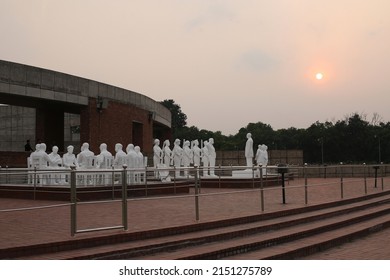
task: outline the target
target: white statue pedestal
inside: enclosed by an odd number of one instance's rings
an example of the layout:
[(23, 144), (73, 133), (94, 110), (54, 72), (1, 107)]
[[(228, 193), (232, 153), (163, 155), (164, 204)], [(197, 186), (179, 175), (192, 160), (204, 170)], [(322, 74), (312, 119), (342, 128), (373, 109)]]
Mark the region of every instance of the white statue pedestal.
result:
[(243, 170), (240, 170), (232, 171), (232, 177), (235, 178), (244, 178), (246, 179), (256, 177), (256, 173), (251, 169), (247, 169)]

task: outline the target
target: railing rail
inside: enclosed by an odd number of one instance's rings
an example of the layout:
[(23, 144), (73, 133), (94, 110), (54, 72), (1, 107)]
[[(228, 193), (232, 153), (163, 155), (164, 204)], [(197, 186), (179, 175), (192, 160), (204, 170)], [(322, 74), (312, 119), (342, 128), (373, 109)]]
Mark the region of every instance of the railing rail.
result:
[[(389, 178), (390, 166), (385, 164), (375, 165), (347, 165), (342, 164), (330, 166), (285, 166), (287, 173), (285, 177), (286, 181), (298, 179), (297, 184), (284, 186), (282, 176), (278, 173), (278, 166), (253, 166), (251, 170), (253, 186), (251, 188), (237, 189), (233, 188), (203, 193), (202, 188), (202, 180), (211, 179), (220, 183), (227, 178), (231, 178), (231, 172), (235, 170), (247, 170), (249, 167), (237, 166), (215, 166), (215, 176), (203, 176), (204, 167), (174, 168), (140, 168), (132, 169), (125, 166), (121, 169), (77, 169), (73, 168), (69, 170), (48, 169), (42, 170), (35, 169), (5, 168), (0, 168), (0, 187), (6, 187), (12, 191), (12, 185), (18, 184), (28, 186), (34, 190), (34, 200), (36, 191), (45, 185), (44, 182), (60, 178), (62, 183), (70, 188), (70, 203), (66, 203), (33, 207), (0, 209), (0, 213), (19, 211), (34, 211), (54, 207), (70, 207), (70, 231), (72, 236), (81, 233), (96, 231), (116, 229), (128, 230), (128, 204), (138, 201), (160, 200), (169, 199), (175, 200), (194, 197), (195, 221), (201, 220), (201, 200), (210, 197), (219, 197), (225, 195), (238, 195), (248, 193), (260, 196), (259, 209), (263, 212), (267, 210), (267, 201), (265, 197), (267, 193), (281, 190), (283, 204), (288, 203), (289, 197), (284, 191), (298, 189), (303, 189), (304, 206), (309, 204), (311, 190), (320, 187), (339, 186), (339, 199), (346, 199), (345, 186), (356, 185), (363, 185), (361, 195), (367, 195), (369, 186), (379, 191), (384, 191), (390, 182)], [(79, 204), (95, 204), (98, 208), (100, 203), (114, 202), (121, 203), (121, 225), (80, 229), (77, 222)], [(177, 194), (161, 196), (148, 196), (148, 185), (152, 180), (156, 181), (155, 173), (166, 174), (164, 179), (160, 175), (158, 179), (175, 186), (181, 180), (187, 180), (192, 187), (189, 194)], [(77, 197), (80, 190), (87, 185), (93, 187), (101, 183), (113, 186), (113, 194), (111, 200), (80, 202)], [(145, 197), (128, 197), (129, 188), (133, 185), (143, 186), (145, 190)], [(272, 178), (280, 183), (274, 186), (265, 186), (265, 182)], [(121, 199), (116, 199), (114, 192), (118, 192), (118, 186), (121, 186)], [(316, 178), (326, 179), (319, 183), (311, 180)], [(177, 174), (188, 174), (188, 177), (177, 177)], [(334, 173), (325, 173), (325, 169), (334, 171)], [(169, 175), (171, 181), (167, 180)], [(101, 180), (103, 177), (108, 180)], [(328, 175), (323, 177), (323, 173)]]

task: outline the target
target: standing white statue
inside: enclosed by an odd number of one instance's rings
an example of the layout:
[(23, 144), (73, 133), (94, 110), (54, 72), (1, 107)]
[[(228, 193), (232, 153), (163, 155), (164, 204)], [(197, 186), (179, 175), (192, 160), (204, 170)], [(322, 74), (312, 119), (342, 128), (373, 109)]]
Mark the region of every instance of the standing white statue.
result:
[[(61, 167), (62, 165), (62, 160), (59, 154), (58, 155), (58, 150), (59, 150), (57, 146), (53, 146), (52, 148), (52, 152), (48, 155), (50, 160), (49, 163), (50, 168), (53, 169), (57, 169)], [(56, 173), (52, 174), (50, 174), (50, 180), (52, 184), (57, 184), (61, 183), (61, 178), (60, 174)]]
[(168, 167), (171, 165), (172, 157), (172, 150), (170, 148), (170, 142), (169, 140), (165, 140), (163, 144), (163, 148), (164, 162), (165, 166)]
[(126, 163), (127, 163), (129, 171), (128, 172), (128, 181), (130, 184), (134, 183), (135, 179), (135, 172), (131, 169), (137, 168), (137, 153), (133, 144), (129, 144), (126, 149), (127, 153)]
[(190, 143), (189, 141), (185, 141), (183, 145), (183, 159), (182, 159), (184, 170), (184, 177), (189, 178), (188, 167), (190, 167), (191, 163), (193, 163), (193, 152), (191, 148), (190, 147)]
[(247, 133), (247, 139), (245, 148), (246, 166), (248, 167), (252, 167), (253, 165), (253, 158), (254, 154), (253, 149), (253, 141), (251, 133)]
[(63, 156), (63, 165), (65, 168), (69, 168), (73, 166), (78, 166), (78, 163), (77, 163), (75, 154), (73, 153), (74, 151), (74, 147), (71, 145), (70, 144), (67, 148), (67, 154), (66, 152)]
[(265, 175), (267, 170), (266, 167), (268, 164), (268, 154), (267, 150), (268, 148), (266, 145), (262, 144), (263, 145), (258, 145), (258, 149), (256, 153), (256, 161), (257, 165), (262, 166), (262, 171), (263, 175)]
[(162, 155), (163, 153), (161, 148), (160, 147), (160, 141), (159, 139), (155, 139), (154, 141), (153, 152), (153, 165), (155, 169), (154, 174), (155, 178), (159, 178), (159, 173), (157, 169), (161, 165), (162, 161)]
[(211, 176), (216, 176), (215, 173), (215, 169), (216, 157), (216, 153), (215, 149), (213, 145), (214, 143), (214, 139), (212, 138), (210, 138), (208, 142), (207, 146), (209, 157), (210, 177)]
[(201, 156), (203, 164), (203, 176), (208, 176), (209, 158), (208, 143), (207, 139), (205, 142), (204, 140), (203, 146), (201, 150)]
[(115, 150), (116, 154), (115, 155), (114, 162), (113, 164), (116, 169), (122, 169), (124, 164), (126, 164), (127, 155), (126, 154), (123, 150), (123, 145), (119, 143), (118, 142), (115, 146)]
[(180, 177), (180, 169), (177, 169), (181, 167), (181, 166), (183, 154), (183, 150), (180, 146), (180, 139), (176, 139), (174, 142), (174, 147), (172, 151), (173, 156), (173, 160), (175, 168), (177, 168), (175, 172), (176, 179), (178, 177)]
[[(71, 145), (70, 144), (67, 148), (67, 153), (64, 154), (62, 159), (64, 168), (78, 167), (78, 165), (75, 154), (73, 153), (74, 151), (74, 147)], [(69, 173), (65, 174), (65, 182), (70, 182)]]
[(105, 169), (110, 168), (113, 163), (112, 160), (113, 156), (112, 155), (107, 149), (107, 144), (103, 143), (102, 143), (99, 148), (100, 148), (100, 153), (97, 157), (97, 168)]
[(89, 150), (89, 144), (84, 142), (81, 148), (81, 152), (78, 154), (77, 159), (78, 164), (80, 167), (81, 168), (92, 168), (94, 163), (93, 162), (94, 153), (93, 152)]
[[(135, 146), (134, 149), (136, 155), (135, 166), (137, 169), (141, 169), (145, 167), (144, 164), (144, 159), (143, 155), (139, 146)], [(143, 171), (136, 171), (135, 174), (135, 182), (139, 183), (142, 182), (142, 177)]]
[(201, 163), (201, 149), (199, 147), (199, 142), (198, 140), (194, 140), (192, 146), (193, 158), (194, 166), (199, 167)]
[[(39, 169), (45, 169), (48, 167), (50, 160), (49, 156), (46, 152), (46, 144), (42, 143), (36, 145), (36, 151), (32, 153), (31, 152), (30, 158), (32, 166), (33, 167)], [(42, 175), (38, 175), (37, 178), (40, 184), (46, 184), (48, 183), (48, 179), (47, 175), (43, 174)]]

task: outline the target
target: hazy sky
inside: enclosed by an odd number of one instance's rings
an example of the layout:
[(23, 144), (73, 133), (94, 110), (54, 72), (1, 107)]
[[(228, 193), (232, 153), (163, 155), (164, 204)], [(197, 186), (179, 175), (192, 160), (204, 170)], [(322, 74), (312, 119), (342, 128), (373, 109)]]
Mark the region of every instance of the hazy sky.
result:
[[(214, 131), (219, 130), (226, 134), (233, 134), (250, 122), (263, 122), (269, 124), (275, 129), (292, 127), (306, 128), (316, 121), (336, 120), (343, 119), (345, 115), (356, 112), (366, 114), (369, 121), (374, 112), (380, 114), (384, 121), (390, 121), (390, 0), (382, 0), (193, 0), (0, 0), (0, 59), (46, 68), (107, 83), (144, 94), (156, 100), (174, 99), (188, 116), (188, 124)], [(314, 75), (321, 71), (325, 77), (321, 80), (316, 80)]]

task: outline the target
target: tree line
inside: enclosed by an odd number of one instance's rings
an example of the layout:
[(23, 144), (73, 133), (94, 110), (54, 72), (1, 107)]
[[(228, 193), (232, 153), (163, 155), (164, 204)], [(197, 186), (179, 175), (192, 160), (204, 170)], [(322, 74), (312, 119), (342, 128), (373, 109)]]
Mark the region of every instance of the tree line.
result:
[(215, 141), (215, 149), (223, 151), (242, 150), (245, 145), (247, 132), (251, 132), (254, 142), (254, 149), (260, 144), (266, 144), (270, 150), (303, 150), (304, 162), (312, 164), (332, 164), (341, 162), (346, 163), (377, 163), (381, 162), (390, 163), (390, 122), (384, 122), (378, 114), (374, 114), (372, 120), (368, 121), (366, 115), (357, 113), (346, 115), (344, 119), (322, 122), (317, 121), (305, 129), (292, 128), (274, 130), (270, 125), (260, 122), (250, 123), (240, 129), (237, 134), (225, 136), (219, 131), (210, 131), (193, 126), (187, 127), (187, 117), (181, 110), (180, 106), (171, 99), (160, 102), (165, 106), (172, 111), (172, 126), (173, 138), (186, 139), (200, 139), (205, 140), (212, 137)]

